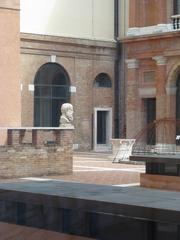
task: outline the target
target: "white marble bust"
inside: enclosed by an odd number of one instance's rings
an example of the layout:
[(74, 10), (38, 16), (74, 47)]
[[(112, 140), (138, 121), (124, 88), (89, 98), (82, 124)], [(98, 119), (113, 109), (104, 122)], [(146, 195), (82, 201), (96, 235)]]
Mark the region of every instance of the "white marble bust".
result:
[(62, 104), (61, 108), (61, 112), (62, 114), (60, 118), (60, 127), (71, 127), (73, 126), (72, 121), (73, 123), (73, 106), (69, 103), (65, 103), (63, 104)]

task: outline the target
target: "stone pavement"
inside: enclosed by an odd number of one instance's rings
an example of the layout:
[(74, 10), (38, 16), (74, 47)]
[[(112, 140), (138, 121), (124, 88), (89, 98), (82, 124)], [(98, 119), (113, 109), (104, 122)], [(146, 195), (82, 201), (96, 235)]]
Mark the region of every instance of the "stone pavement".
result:
[(140, 173), (145, 171), (144, 165), (119, 163), (112, 163), (112, 155), (107, 153), (108, 154), (102, 153), (96, 153), (82, 152), (84, 153), (74, 152), (73, 169), (73, 174), (69, 175), (49, 176), (44, 176), (40, 178), (27, 178), (34, 180), (41, 180), (52, 179), (78, 182), (85, 183), (102, 184), (111, 185), (130, 186), (139, 185), (140, 177)]

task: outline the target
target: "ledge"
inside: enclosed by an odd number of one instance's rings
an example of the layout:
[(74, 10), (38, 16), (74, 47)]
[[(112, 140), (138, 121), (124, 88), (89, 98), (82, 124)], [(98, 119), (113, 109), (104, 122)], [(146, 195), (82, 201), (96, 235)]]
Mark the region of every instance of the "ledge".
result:
[(1, 0), (0, 3), (0, 9), (15, 10), (20, 10), (20, 5), (19, 0)]
[(28, 41), (35, 41), (40, 42), (42, 41), (46, 42), (50, 42), (68, 45), (77, 45), (91, 47), (103, 47), (112, 48), (116, 48), (116, 44), (115, 40), (111, 39), (96, 39), (98, 38), (91, 39), (81, 38), (77, 38), (70, 36), (58, 36), (50, 35), (36, 34), (21, 32), (21, 40)]
[(74, 126), (70, 127), (0, 127), (0, 130), (73, 130), (74, 128)]

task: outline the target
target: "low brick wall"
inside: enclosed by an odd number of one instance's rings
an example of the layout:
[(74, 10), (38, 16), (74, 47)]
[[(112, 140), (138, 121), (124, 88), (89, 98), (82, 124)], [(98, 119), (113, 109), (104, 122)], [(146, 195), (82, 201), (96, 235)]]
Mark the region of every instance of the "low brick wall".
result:
[(72, 163), (73, 153), (72, 149), (73, 143), (73, 129), (47, 128), (24, 128), (12, 129), (8, 128), (7, 131), (7, 139), (6, 144), (0, 147), (0, 178), (12, 178), (21, 177), (40, 176), (55, 175), (64, 174), (68, 174), (72, 173)]

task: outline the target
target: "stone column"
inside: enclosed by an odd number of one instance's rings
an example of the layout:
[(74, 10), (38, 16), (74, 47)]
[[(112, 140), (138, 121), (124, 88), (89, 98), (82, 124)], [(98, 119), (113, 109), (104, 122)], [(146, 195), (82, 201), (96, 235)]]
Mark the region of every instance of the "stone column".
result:
[(175, 144), (176, 142), (176, 93), (177, 89), (175, 85), (173, 86), (167, 86), (166, 89), (166, 110), (167, 118), (170, 119), (169, 122), (167, 132), (167, 138), (166, 140), (168, 144)]
[(156, 119), (162, 119), (166, 117), (166, 81), (166, 64), (167, 60), (166, 57), (162, 56), (157, 56), (153, 58), (155, 60), (157, 65), (156, 70)]
[(140, 114), (141, 110), (140, 101), (138, 92), (139, 72), (139, 61), (136, 59), (130, 59), (126, 60), (128, 70), (127, 73), (127, 78), (126, 85), (127, 89), (126, 96), (126, 137), (129, 138), (135, 138), (136, 134), (140, 131), (141, 127), (141, 118)]
[[(156, 147), (158, 152), (162, 152), (166, 151), (166, 152), (170, 151), (170, 149), (167, 143), (167, 135), (169, 131), (169, 122), (165, 119), (167, 118), (166, 105), (166, 100), (167, 102), (166, 95), (166, 68), (167, 58), (163, 56), (156, 56), (152, 58), (156, 61), (157, 68), (156, 66), (156, 118), (157, 122), (156, 129)], [(162, 121), (158, 120), (162, 119)]]

